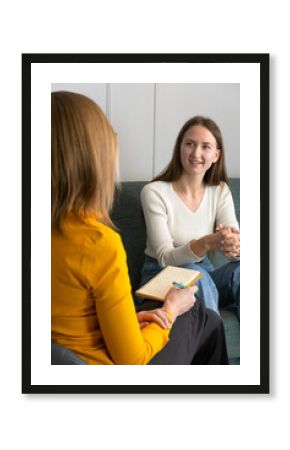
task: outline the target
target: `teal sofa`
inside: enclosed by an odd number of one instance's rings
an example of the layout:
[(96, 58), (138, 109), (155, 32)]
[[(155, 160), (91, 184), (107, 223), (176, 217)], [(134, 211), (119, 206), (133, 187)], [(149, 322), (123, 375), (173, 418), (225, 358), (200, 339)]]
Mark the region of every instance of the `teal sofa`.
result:
[[(140, 192), (147, 182), (141, 181), (136, 182), (123, 182), (116, 191), (115, 200), (111, 216), (121, 236), (127, 255), (128, 268), (134, 297), (134, 291), (139, 287), (141, 270), (143, 265), (146, 240), (146, 231), (141, 209), (140, 200)], [(234, 313), (223, 310), (221, 312), (224, 321), (230, 364), (240, 364), (240, 330), (239, 321)], [(239, 178), (229, 178), (229, 185), (232, 192), (238, 220), (240, 216), (240, 183)], [(219, 267), (228, 261), (219, 253), (216, 253), (213, 259), (214, 266)]]

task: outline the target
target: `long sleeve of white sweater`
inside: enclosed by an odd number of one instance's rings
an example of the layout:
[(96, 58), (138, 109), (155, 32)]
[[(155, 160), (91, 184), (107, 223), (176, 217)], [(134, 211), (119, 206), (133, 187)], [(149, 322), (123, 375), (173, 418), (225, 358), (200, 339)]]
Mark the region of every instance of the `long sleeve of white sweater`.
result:
[(159, 264), (163, 267), (170, 265), (178, 266), (186, 263), (202, 261), (203, 257), (199, 257), (192, 252), (190, 245), (191, 240), (198, 239), (206, 235), (214, 232), (215, 225), (220, 223), (232, 226), (238, 228), (238, 223), (236, 218), (232, 196), (227, 184), (223, 183), (218, 186), (206, 186), (205, 194), (197, 211), (193, 212), (189, 209), (173, 189), (172, 183), (158, 181), (150, 183), (144, 187), (141, 193), (141, 200), (146, 224), (147, 234), (146, 254), (158, 260)]

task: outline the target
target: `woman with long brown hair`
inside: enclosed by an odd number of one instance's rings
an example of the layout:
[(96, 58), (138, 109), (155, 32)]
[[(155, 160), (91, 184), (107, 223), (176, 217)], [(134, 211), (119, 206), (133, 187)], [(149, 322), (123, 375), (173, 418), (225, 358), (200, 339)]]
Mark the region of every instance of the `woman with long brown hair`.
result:
[(168, 293), (162, 307), (136, 313), (132, 296), (125, 253), (120, 236), (114, 229), (109, 213), (113, 200), (118, 154), (118, 147), (115, 133), (100, 108), (91, 100), (83, 95), (67, 92), (53, 92), (51, 98), (52, 130), (51, 140), (52, 158), (52, 257), (51, 268), (52, 290), (52, 341), (74, 352), (88, 364), (228, 364), (223, 325), (218, 316), (198, 305), (195, 295), (197, 288), (180, 289), (172, 288)]
[[(217, 311), (220, 306), (232, 308), (239, 314), (240, 268), (239, 264), (240, 244), (240, 236), (232, 196), (227, 183), (223, 141), (220, 129), (212, 119), (201, 116), (195, 116), (187, 121), (181, 129), (177, 137), (171, 161), (164, 171), (143, 188), (141, 198), (147, 231), (147, 244), (141, 284), (146, 282), (163, 268), (168, 265), (187, 267), (203, 272), (199, 283), (199, 294), (207, 307)], [(214, 270), (207, 253), (220, 251), (232, 261), (218, 270)], [(222, 302), (218, 306), (219, 295)]]

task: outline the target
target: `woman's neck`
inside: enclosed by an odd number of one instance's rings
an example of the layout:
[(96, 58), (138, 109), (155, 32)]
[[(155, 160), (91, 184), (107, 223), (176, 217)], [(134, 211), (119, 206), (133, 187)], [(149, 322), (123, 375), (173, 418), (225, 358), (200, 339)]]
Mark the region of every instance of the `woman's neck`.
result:
[(184, 173), (180, 178), (179, 180), (173, 182), (173, 185), (175, 189), (184, 194), (191, 194), (192, 196), (199, 195), (200, 193), (204, 191), (205, 183), (203, 177), (198, 177), (188, 176)]

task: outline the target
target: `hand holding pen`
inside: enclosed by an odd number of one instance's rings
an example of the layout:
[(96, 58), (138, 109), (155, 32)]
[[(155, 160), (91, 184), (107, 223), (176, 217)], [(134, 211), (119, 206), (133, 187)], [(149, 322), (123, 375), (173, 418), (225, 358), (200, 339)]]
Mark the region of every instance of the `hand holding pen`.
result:
[[(168, 292), (165, 299), (162, 309), (164, 309), (171, 312), (172, 316), (174, 322), (176, 318), (186, 312), (193, 307), (197, 299), (195, 295), (198, 289), (197, 285), (187, 287), (178, 282), (179, 285), (176, 285), (176, 281), (174, 285)], [(184, 286), (182, 288), (180, 286)]]

